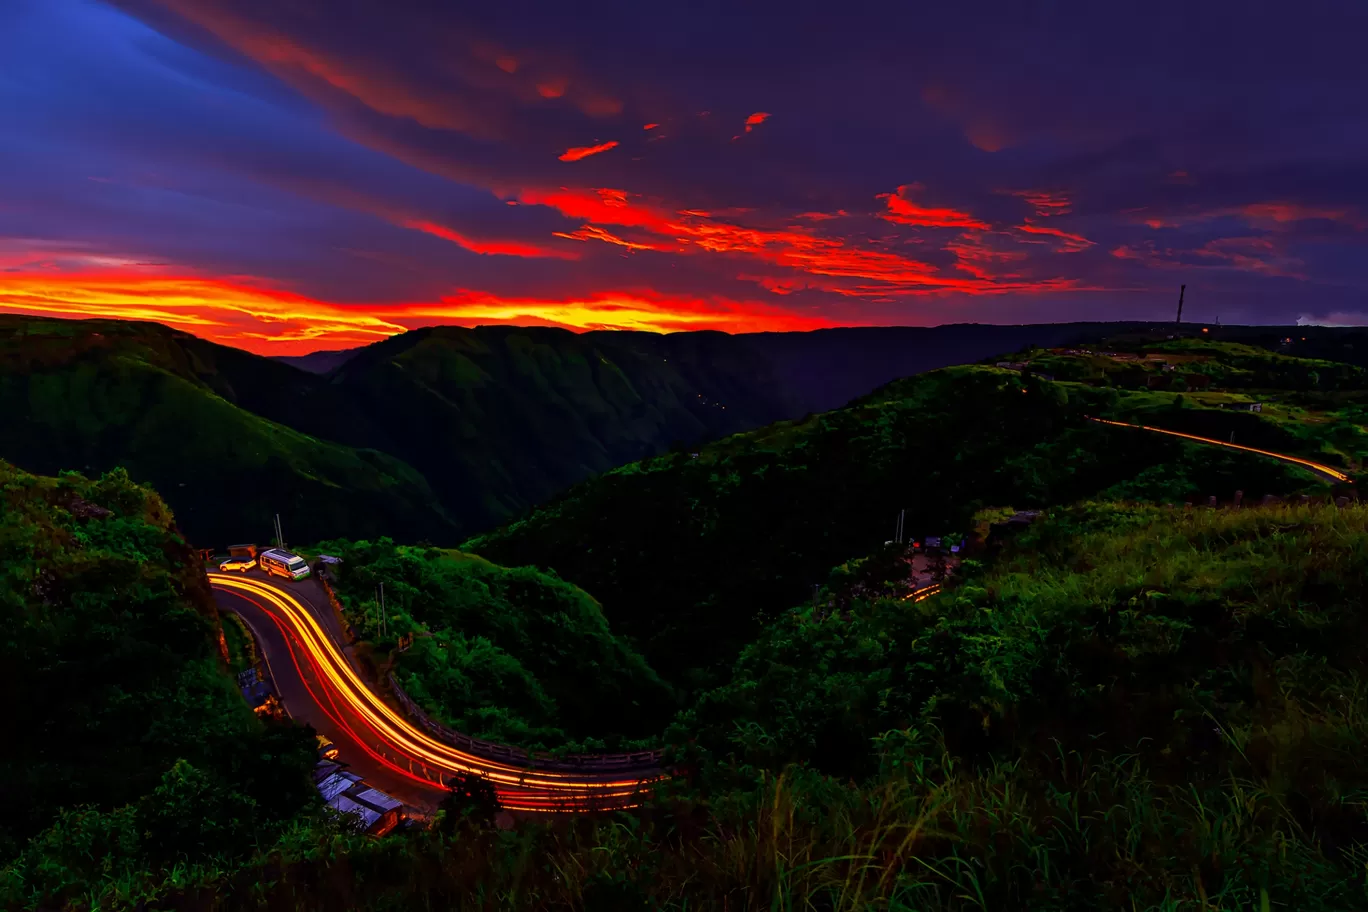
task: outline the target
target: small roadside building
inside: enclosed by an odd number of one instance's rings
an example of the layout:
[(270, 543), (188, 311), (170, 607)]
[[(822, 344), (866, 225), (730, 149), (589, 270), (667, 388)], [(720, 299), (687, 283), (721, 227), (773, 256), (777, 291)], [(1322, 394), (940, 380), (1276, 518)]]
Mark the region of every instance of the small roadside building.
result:
[(356, 818), (367, 833), (376, 836), (384, 835), (398, 826), (402, 818), (402, 803), (385, 793), (366, 784), (362, 777), (347, 771), (334, 761), (321, 761), (315, 771), (316, 785), (325, 803), (340, 813), (349, 814)]

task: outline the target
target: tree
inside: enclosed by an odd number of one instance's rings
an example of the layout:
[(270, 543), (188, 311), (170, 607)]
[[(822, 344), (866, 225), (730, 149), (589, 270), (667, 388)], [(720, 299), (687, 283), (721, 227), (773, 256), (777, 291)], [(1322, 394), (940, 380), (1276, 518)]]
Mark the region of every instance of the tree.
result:
[(486, 828), (494, 825), (494, 819), (501, 809), (496, 790), (490, 781), (474, 773), (463, 773), (447, 781), (448, 790), (439, 806), (442, 813), (441, 830), (448, 833), (453, 832), (462, 825)]

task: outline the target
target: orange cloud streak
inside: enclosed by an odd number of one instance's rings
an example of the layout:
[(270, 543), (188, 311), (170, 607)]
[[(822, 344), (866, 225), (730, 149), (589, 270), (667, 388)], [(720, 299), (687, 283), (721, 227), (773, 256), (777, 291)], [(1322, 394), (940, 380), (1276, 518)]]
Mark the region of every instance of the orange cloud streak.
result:
[[(744, 257), (833, 281), (804, 282), (805, 286), (849, 296), (874, 298), (951, 291), (973, 294), (995, 294), (1007, 291), (1053, 291), (1081, 287), (1078, 281), (1062, 279), (1026, 280), (1018, 276), (992, 276), (982, 267), (959, 270), (973, 277), (939, 271), (935, 266), (893, 251), (854, 246), (844, 238), (822, 235), (801, 226), (779, 229), (747, 227), (716, 219), (702, 210), (682, 210), (672, 213), (632, 200), (624, 190), (602, 188), (591, 191), (562, 188), (554, 192), (526, 191), (518, 199), (519, 203), (550, 206), (568, 217), (583, 219), (590, 224), (573, 235), (576, 240), (596, 240), (630, 246), (601, 228), (607, 225), (635, 228), (674, 242), (652, 245), (652, 249), (684, 253), (701, 251)], [(988, 225), (951, 210), (921, 210), (936, 213), (937, 227), (962, 227), (962, 223), (988, 230)], [(758, 283), (771, 290), (783, 281), (773, 279)]]
[(245, 282), (197, 277), (116, 272), (89, 273), (0, 273), (0, 311), (65, 318), (106, 318), (157, 322), (183, 329), (210, 340), (262, 352), (284, 354), (370, 343), (402, 331), (406, 328), (364, 310), (339, 307), (283, 291), (255, 286)]
[(402, 221), (402, 226), (438, 237), (456, 244), (466, 250), (483, 255), (502, 255), (532, 258), (547, 257), (573, 260), (579, 257), (572, 251), (559, 251), (511, 241), (482, 241), (470, 238), (444, 226), (421, 220)]
[(802, 330), (836, 325), (825, 318), (796, 315), (762, 302), (660, 295), (649, 292), (603, 292), (560, 299), (506, 298), (484, 292), (463, 290), (433, 302), (343, 306), (240, 280), (124, 272), (59, 273), (45, 272), (0, 273), (0, 312), (73, 319), (98, 318), (159, 322), (216, 342), (264, 354), (290, 354), (367, 344), (420, 326), (441, 324), (472, 325), (495, 323), (552, 325), (579, 331), (598, 329), (628, 329), (662, 332), (703, 329), (731, 332)]
[(966, 213), (947, 208), (928, 208), (920, 206), (907, 198), (909, 194), (924, 189), (918, 184), (899, 186), (895, 194), (880, 194), (876, 198), (886, 200), (887, 211), (879, 214), (881, 218), (893, 223), (919, 227), (950, 228), (968, 229), (985, 231), (991, 229), (989, 224)]
[(747, 117), (744, 123), (744, 131), (748, 133), (755, 127), (766, 121), (771, 115), (765, 112), (756, 112)]
[(1021, 198), (1033, 207), (1037, 216), (1042, 217), (1067, 214), (1071, 211), (1071, 202), (1063, 193), (1037, 190), (1013, 191), (1014, 196)]
[(1086, 249), (1095, 243), (1079, 235), (1073, 234), (1057, 229), (1026, 223), (1018, 226), (1015, 230), (1029, 234), (1049, 236), (1060, 239), (1062, 243), (1058, 249), (1062, 252), (1078, 252)]
[(598, 145), (583, 147), (572, 147), (559, 156), (559, 160), (569, 162), (577, 161), (613, 149), (620, 144), (616, 141), (610, 141)]

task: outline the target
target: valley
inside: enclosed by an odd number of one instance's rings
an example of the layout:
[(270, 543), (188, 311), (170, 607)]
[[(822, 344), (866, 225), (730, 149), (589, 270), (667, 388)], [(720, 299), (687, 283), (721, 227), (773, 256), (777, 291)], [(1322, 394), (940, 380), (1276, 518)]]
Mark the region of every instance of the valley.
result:
[[(153, 488), (121, 469), (43, 477), (5, 464), (8, 662), (51, 697), (31, 706), (10, 804), (27, 808), (4, 832), (0, 903), (192, 908), (208, 883), (220, 908), (319, 906), (334, 878), (362, 904), (421, 904), (436, 891), (468, 903), (492, 889), (519, 905), (548, 905), (566, 880), (603, 908), (656, 908), (682, 896), (708, 907), (730, 896), (825, 897), (837, 909), (879, 904), (954, 910), (976, 889), (990, 908), (1214, 892), (1253, 907), (1265, 896), (1310, 909), (1353, 905), (1358, 820), (1336, 795), (1368, 784), (1356, 751), (1363, 675), (1358, 614), (1368, 518), (1354, 483), (1363, 464), (1356, 402), (1368, 389), (1362, 368), (1235, 341), (1120, 328), (1092, 339), (1023, 347), (889, 381), (836, 408), (737, 429), (682, 406), (688, 359), (655, 395), (659, 416), (694, 416), (701, 437), (570, 481), (532, 508), (451, 548), (462, 524), (419, 466), (377, 447), (405, 423), (364, 406), (367, 388), (444, 402), (477, 425), (490, 389), (572, 440), (621, 441), (630, 423), (559, 425), (550, 416), (612, 414), (648, 381), (604, 341), (553, 356), (504, 333), (501, 350), (433, 332), (400, 351), (359, 352), (320, 376), (277, 363), (281, 386), (253, 387), (238, 355), (136, 326), (66, 338), (42, 323), (4, 366), (19, 415), (57, 388), (90, 406), (6, 432), (35, 451), (163, 466), (108, 426), (140, 420), (114, 407), (125, 382), (168, 417), (209, 410), (293, 454), (283, 479), (317, 477), (342, 454), (367, 454), (416, 486), (406, 514), (333, 517), (322, 532), (286, 510), (297, 552), (327, 581), (278, 582), (257, 570), (217, 573), (225, 541), (251, 539), (232, 496), (219, 498), (223, 535), (205, 547)], [(311, 780), (340, 770), (403, 806), (399, 824), (362, 828), (324, 804)], [(292, 382), (315, 422), (356, 410), (349, 443), (310, 434), (253, 410)], [(229, 676), (255, 660), (275, 702), (250, 713)], [(54, 719), (78, 742), (100, 744), (99, 762), (56, 748)], [(1270, 872), (1268, 886), (1222, 874), (1250, 863)], [(794, 404), (754, 397), (746, 422)], [(626, 382), (573, 359), (597, 350)], [(602, 406), (565, 396), (567, 388), (600, 390)], [(474, 453), (505, 446), (496, 422)], [(126, 727), (134, 706), (157, 710), (142, 727)], [(67, 680), (85, 662), (100, 687)], [(334, 759), (313, 750), (314, 732), (326, 735)]]

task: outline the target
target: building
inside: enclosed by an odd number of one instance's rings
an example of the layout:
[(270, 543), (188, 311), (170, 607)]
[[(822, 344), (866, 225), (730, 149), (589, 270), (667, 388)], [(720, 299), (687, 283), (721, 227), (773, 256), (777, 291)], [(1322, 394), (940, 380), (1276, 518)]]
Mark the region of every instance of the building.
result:
[(402, 803), (385, 793), (366, 785), (362, 777), (344, 770), (338, 762), (324, 760), (315, 767), (316, 786), (326, 804), (341, 813), (349, 814), (358, 819), (364, 830), (370, 835), (383, 836), (398, 826), (402, 818)]
[(230, 558), (256, 559), (258, 552), (258, 548), (256, 544), (242, 544), (230, 545), (228, 549)]

